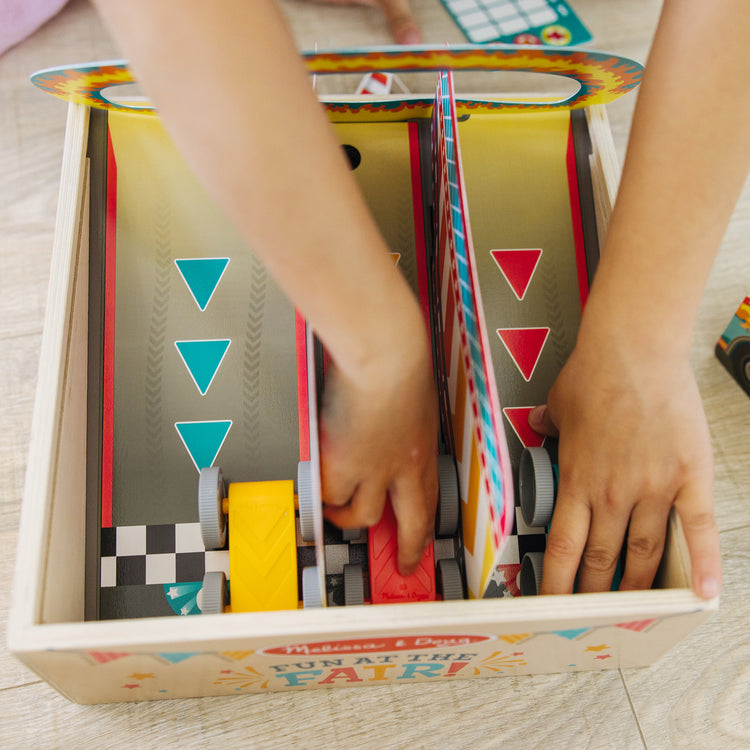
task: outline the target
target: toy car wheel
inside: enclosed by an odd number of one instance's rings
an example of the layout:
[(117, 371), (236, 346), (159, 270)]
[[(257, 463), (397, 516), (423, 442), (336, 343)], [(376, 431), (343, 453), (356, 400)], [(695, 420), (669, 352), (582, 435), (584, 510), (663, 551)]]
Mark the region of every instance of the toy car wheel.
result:
[(521, 569), (518, 575), (517, 582), (518, 587), (522, 596), (538, 595), (540, 590), (543, 568), (543, 563), (544, 553), (540, 552), (531, 552), (525, 554), (521, 565)]
[(544, 448), (532, 447), (524, 450), (521, 456), (519, 467), (519, 495), (520, 505), (524, 521), (529, 527), (545, 527), (550, 523), (554, 507), (555, 495), (555, 483), (554, 472), (549, 454)]
[(364, 580), (362, 566), (355, 564), (348, 564), (343, 567), (344, 583), (344, 594), (345, 606), (355, 606), (364, 604)]
[(453, 457), (447, 453), (437, 456), (439, 487), (439, 498), (436, 516), (436, 536), (452, 536), (456, 534), (459, 522), (460, 496), (456, 469)]
[(750, 394), (750, 343), (741, 343), (732, 351), (731, 358), (733, 368), (735, 376), (740, 384), (747, 393)]
[(352, 529), (341, 529), (342, 541), (346, 542), (350, 542), (359, 540), (362, 536), (363, 529), (359, 528)]
[(301, 535), (304, 541), (312, 543), (315, 539), (315, 528), (313, 506), (312, 462), (308, 461), (302, 461), (298, 463), (297, 480), (297, 487), (300, 530)]
[(308, 566), (302, 570), (302, 581), (303, 603), (303, 608), (320, 608), (322, 605), (322, 598), (319, 584), (318, 571), (318, 566)]
[(437, 583), (444, 601), (460, 600), (464, 599), (464, 592), (460, 569), (457, 559), (439, 559), (437, 565), (438, 580)]
[(221, 549), (225, 546), (227, 534), (227, 520), (223, 508), (223, 501), (225, 497), (225, 485), (222, 470), (218, 467), (208, 467), (201, 470), (198, 488), (198, 503), (200, 526), (203, 543), (207, 550)]
[(224, 612), (227, 602), (227, 596), (226, 575), (221, 571), (212, 571), (204, 573), (203, 586), (201, 594), (200, 609), (203, 614), (219, 614)]

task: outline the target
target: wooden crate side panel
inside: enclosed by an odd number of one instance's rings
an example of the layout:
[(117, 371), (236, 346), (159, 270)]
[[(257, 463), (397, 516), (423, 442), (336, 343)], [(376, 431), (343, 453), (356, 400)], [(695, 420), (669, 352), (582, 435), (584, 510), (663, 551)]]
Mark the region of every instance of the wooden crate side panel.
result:
[(88, 356), (88, 179), (84, 183), (84, 196), (78, 218), (73, 269), (73, 293), (70, 309), (70, 323), (67, 333), (66, 355), (62, 375), (62, 399), (59, 434), (54, 461), (54, 495), (52, 499), (49, 538), (45, 572), (41, 618), (41, 622), (73, 622), (83, 619), (84, 600), (86, 461), (87, 372)]
[[(82, 704), (315, 689), (331, 687), (360, 687), (383, 684), (408, 684), (435, 680), (468, 679), (555, 672), (568, 672), (643, 666), (650, 664), (710, 615), (707, 610), (621, 622), (615, 618), (586, 627), (579, 621), (559, 620), (539, 630), (539, 622), (516, 623), (512, 627), (487, 624), (449, 630), (413, 627), (408, 629), (350, 634), (313, 633), (297, 640), (252, 638), (208, 641), (198, 644), (175, 641), (151, 648), (112, 644), (85, 651), (39, 652), (25, 655), (24, 662), (70, 699)], [(214, 633), (221, 628), (217, 618), (233, 615), (211, 617)]]
[[(76, 598), (82, 572), (76, 553), (60, 561), (62, 566), (47, 580), (52, 506), (55, 500), (55, 464), (60, 439), (76, 439), (74, 434), (62, 435), (65, 373), (68, 358), (77, 251), (79, 243), (85, 180), (85, 156), (88, 128), (88, 109), (80, 105), (71, 105), (68, 112), (60, 191), (51, 266), (49, 290), (40, 358), (39, 375), (32, 422), (29, 456), (21, 517), (14, 584), (8, 627), (8, 642), (11, 650), (22, 647), (28, 628), (40, 621), (46, 588), (57, 587), (56, 601)], [(69, 497), (64, 499), (71, 504), (67, 511), (82, 516), (84, 503), (82, 498)], [(85, 425), (81, 425), (81, 439), (85, 434)], [(59, 512), (64, 513), (66, 509), (59, 507)]]

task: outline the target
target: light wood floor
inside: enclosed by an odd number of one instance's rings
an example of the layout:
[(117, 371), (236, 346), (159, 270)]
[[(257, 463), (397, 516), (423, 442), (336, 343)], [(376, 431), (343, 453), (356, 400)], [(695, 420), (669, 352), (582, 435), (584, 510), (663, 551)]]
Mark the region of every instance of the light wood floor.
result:
[[(723, 545), (725, 587), (719, 614), (649, 669), (497, 679), (346, 690), (87, 707), (72, 705), (16, 662), (5, 650), (0, 651), (0, 746), (12, 748), (131, 747), (291, 747), (486, 748), (750, 748), (750, 401), (715, 360), (712, 347), (750, 286), (750, 183), (735, 212), (701, 306), (692, 357), (710, 422), (716, 458), (716, 507)], [(44, 66), (118, 57), (118, 51), (86, 0), (74, 0), (58, 18), (0, 60), (0, 439), (0, 610), (7, 611), (46, 296), (66, 107), (28, 85), (28, 74)], [(644, 60), (660, 6), (656, 0), (570, 0), (595, 35), (595, 47)], [(341, 46), (389, 42), (379, 13), (365, 8), (327, 8), (283, 0), (301, 47)], [(464, 40), (436, 0), (412, 0), (430, 43)], [(623, 154), (633, 102), (632, 96), (609, 107), (618, 153)]]

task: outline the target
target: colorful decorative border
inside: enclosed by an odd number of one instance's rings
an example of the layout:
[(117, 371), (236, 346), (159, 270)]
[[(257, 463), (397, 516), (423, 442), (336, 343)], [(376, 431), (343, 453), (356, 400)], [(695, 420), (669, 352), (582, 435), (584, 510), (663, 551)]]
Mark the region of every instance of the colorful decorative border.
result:
[[(609, 54), (577, 49), (554, 49), (524, 45), (455, 45), (438, 48), (421, 46), (401, 47), (386, 47), (303, 53), (303, 58), (310, 73), (319, 74), (375, 72), (385, 70), (397, 72), (457, 70), (463, 71), (504, 70), (550, 74), (570, 78), (579, 83), (579, 90), (559, 101), (504, 101), (458, 98), (458, 116), (471, 112), (524, 111), (571, 109), (610, 102), (636, 87), (640, 81), (643, 67), (635, 61)], [(154, 114), (154, 108), (148, 104), (114, 102), (105, 95), (106, 89), (136, 82), (125, 60), (105, 62), (48, 68), (31, 75), (31, 82), (43, 90), (64, 100), (99, 108), (142, 114)], [(399, 97), (374, 101), (337, 101), (324, 103), (331, 115), (367, 116), (371, 119), (399, 119), (431, 116), (433, 98)]]
[[(362, 73), (384, 70), (393, 72), (488, 71), (502, 70), (551, 74), (574, 79), (580, 84), (579, 90), (560, 101), (500, 101), (460, 99), (460, 106), (475, 111), (494, 111), (501, 110), (522, 111), (571, 109), (609, 102), (636, 87), (641, 79), (643, 67), (633, 60), (610, 54), (570, 48), (553, 49), (527, 45), (452, 45), (442, 48), (421, 47), (388, 47), (303, 53), (309, 72), (318, 74), (339, 73)], [(402, 100), (398, 102), (408, 108), (419, 107), (424, 100)], [(357, 103), (342, 103), (336, 105), (347, 107)]]
[[(198, 651), (80, 650), (56, 652), (51, 659), (66, 659), (70, 669), (86, 680), (90, 689), (101, 680), (98, 700), (137, 700), (180, 697), (187, 694), (214, 695), (389, 683), (403, 684), (449, 678), (495, 677), (535, 672), (540, 653), (553, 646), (559, 657), (558, 670), (565, 671), (617, 668), (623, 649), (623, 631), (631, 633), (627, 638), (631, 648), (659, 636), (677, 618), (696, 615), (697, 611), (589, 627), (553, 628), (504, 634), (454, 632), (444, 633), (417, 632), (400, 636), (379, 636), (336, 639), (312, 642), (277, 642), (259, 649), (237, 646), (233, 651), (219, 647)], [(200, 661), (200, 681), (192, 679), (189, 662)]]
[(447, 168), (447, 179), (440, 189), (448, 189), (452, 245), (451, 269), (455, 277), (455, 292), (459, 298), (459, 324), (461, 328), (461, 342), (476, 421), (475, 432), (481, 455), (481, 462), (487, 474), (485, 480), (490, 502), (490, 514), (494, 548), (499, 549), (512, 528), (513, 500), (512, 485), (507, 474), (508, 459), (495, 417), (499, 412), (499, 400), (492, 387), (494, 380), (487, 375), (491, 370), (486, 358), (488, 349), (486, 333), (481, 324), (483, 316), (477, 308), (477, 289), (470, 233), (467, 221), (457, 141), (457, 122), (453, 106), (453, 83), (451, 74), (439, 74), (434, 130), (444, 135), (445, 161)]

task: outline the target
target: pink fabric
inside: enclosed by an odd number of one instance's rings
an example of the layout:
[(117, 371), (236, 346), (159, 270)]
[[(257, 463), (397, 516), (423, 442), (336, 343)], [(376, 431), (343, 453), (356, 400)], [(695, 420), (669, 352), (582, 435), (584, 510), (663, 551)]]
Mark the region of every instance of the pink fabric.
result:
[(67, 0), (0, 0), (0, 54), (21, 41), (32, 33), (44, 23), (60, 11), (62, 7), (66, 4)]

